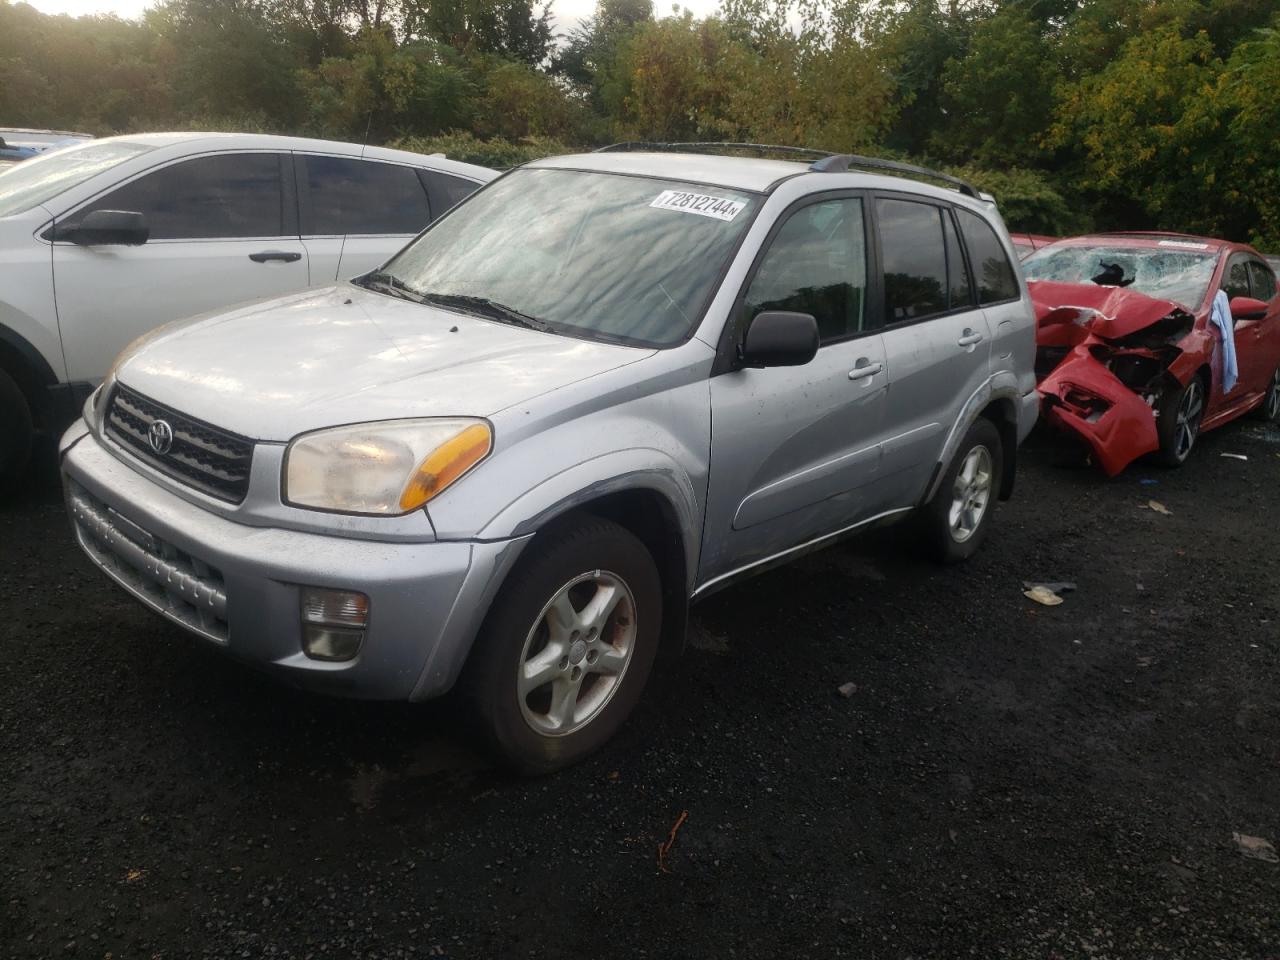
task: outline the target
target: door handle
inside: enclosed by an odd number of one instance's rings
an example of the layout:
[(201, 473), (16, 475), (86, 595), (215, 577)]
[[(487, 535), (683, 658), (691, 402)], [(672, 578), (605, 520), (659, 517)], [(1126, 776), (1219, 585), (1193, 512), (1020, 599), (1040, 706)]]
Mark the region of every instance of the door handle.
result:
[(249, 254), (249, 259), (257, 263), (262, 263), (270, 261), (293, 262), (299, 261), (303, 255), (299, 252), (281, 251), (263, 251)]
[(981, 342), (985, 338), (982, 334), (966, 328), (963, 334), (957, 341), (957, 345), (963, 347), (967, 347), (975, 345)]
[(869, 378), (879, 373), (883, 370), (883, 364), (879, 362), (869, 362), (864, 358), (860, 358), (854, 369), (849, 372), (848, 377), (850, 381), (857, 381)]

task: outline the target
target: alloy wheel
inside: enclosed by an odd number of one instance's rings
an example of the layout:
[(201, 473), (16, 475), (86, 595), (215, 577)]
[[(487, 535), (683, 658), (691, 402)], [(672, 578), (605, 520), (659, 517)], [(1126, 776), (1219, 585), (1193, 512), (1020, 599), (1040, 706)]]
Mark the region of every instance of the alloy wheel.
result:
[(1203, 389), (1199, 379), (1193, 379), (1188, 384), (1177, 409), (1175, 427), (1175, 456), (1179, 462), (1186, 461), (1197, 439), (1203, 411)]
[(544, 736), (564, 736), (582, 728), (598, 715), (619, 688), (634, 653), (637, 634), (636, 605), (631, 589), (618, 575), (598, 569), (567, 582), (544, 607), (528, 633), (518, 665), (517, 690), (522, 715), (531, 728)]
[(964, 543), (976, 533), (988, 508), (993, 482), (993, 461), (990, 451), (984, 445), (975, 445), (967, 454), (955, 478), (949, 515), (949, 523), (952, 538), (958, 543)]

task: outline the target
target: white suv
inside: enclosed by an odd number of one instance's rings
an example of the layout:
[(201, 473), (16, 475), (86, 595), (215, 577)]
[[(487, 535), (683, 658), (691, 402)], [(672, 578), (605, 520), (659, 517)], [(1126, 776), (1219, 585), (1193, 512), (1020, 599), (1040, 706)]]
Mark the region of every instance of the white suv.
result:
[(0, 172), (0, 483), (22, 470), (36, 429), (56, 430), (72, 419), (92, 386), (103, 379), (114, 357), (132, 340), (162, 324), (243, 301), (279, 295), (361, 274), (384, 262), (433, 219), (497, 174), (488, 169), (435, 157), (350, 144), (261, 135), (182, 133), (114, 137), (53, 151)]

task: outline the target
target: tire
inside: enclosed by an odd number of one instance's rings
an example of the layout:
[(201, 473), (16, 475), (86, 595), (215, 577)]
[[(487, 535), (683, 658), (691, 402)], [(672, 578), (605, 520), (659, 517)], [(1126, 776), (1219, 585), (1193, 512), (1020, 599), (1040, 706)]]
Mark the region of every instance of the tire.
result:
[(999, 433), (994, 424), (984, 418), (980, 418), (971, 425), (946, 470), (933, 500), (923, 508), (919, 520), (926, 549), (936, 561), (946, 564), (960, 563), (975, 553), (987, 535), (998, 494), (1004, 454)]
[(1254, 409), (1253, 414), (1257, 419), (1272, 423), (1280, 421), (1280, 367), (1273, 372), (1267, 389), (1259, 406)]
[[(588, 518), (539, 534), (503, 585), (472, 649), (463, 683), (484, 740), (504, 765), (525, 775), (546, 774), (570, 765), (592, 753), (612, 737), (640, 699), (657, 651), (662, 619), (662, 585), (652, 557), (642, 543), (625, 528), (604, 519)], [(600, 604), (611, 595), (615, 605), (601, 618), (582, 618), (592, 604)]]
[(1164, 391), (1158, 406), (1157, 429), (1159, 448), (1155, 456), (1158, 462), (1167, 467), (1174, 468), (1182, 466), (1189, 457), (1198, 439), (1204, 408), (1205, 398), (1204, 383), (1197, 375), (1179, 389)]
[(31, 453), (33, 434), (32, 416), (27, 401), (18, 386), (6, 372), (0, 369), (0, 492), (14, 486), (25, 470)]

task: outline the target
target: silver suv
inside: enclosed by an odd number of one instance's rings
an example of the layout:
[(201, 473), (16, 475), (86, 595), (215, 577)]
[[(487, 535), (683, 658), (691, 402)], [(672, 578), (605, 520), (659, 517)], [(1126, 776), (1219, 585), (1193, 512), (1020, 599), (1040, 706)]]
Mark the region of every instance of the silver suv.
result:
[(228, 653), (309, 688), (360, 697), (423, 700), (461, 686), (492, 748), (515, 769), (540, 773), (571, 763), (606, 741), (636, 704), (658, 650), (682, 645), (689, 601), (856, 531), (911, 515), (937, 558), (952, 562), (971, 555), (987, 534), (995, 499), (1012, 491), (1016, 448), (1036, 420), (1032, 307), (995, 206), (959, 180), (950, 189), (861, 170), (886, 163), (836, 155), (808, 162), (667, 152), (608, 151), (542, 160), (507, 173), (453, 210), (382, 267), (358, 280), (188, 321), (156, 332), (128, 348), (61, 444), (66, 496), (76, 537), (90, 558), (131, 595)]

